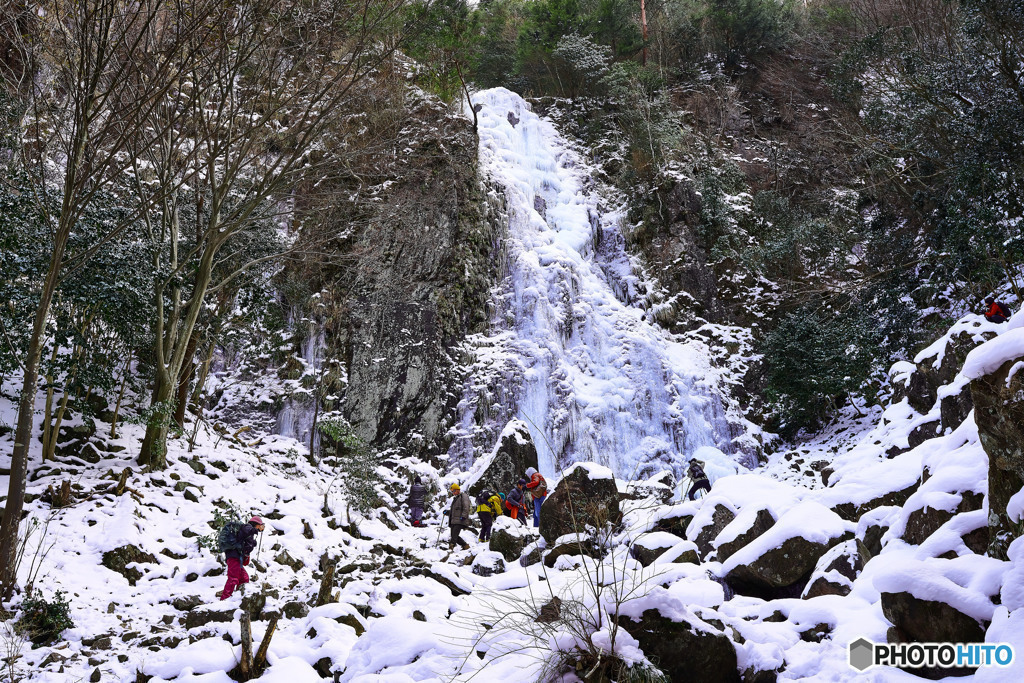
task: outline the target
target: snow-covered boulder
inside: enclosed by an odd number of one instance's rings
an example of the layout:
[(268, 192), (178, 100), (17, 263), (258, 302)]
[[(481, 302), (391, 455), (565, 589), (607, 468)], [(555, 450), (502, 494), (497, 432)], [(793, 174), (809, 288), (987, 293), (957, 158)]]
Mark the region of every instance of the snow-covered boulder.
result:
[(809, 577), (820, 558), (834, 545), (850, 532), (849, 525), (833, 512), (817, 502), (805, 501), (788, 510), (769, 530), (731, 556), (723, 565), (726, 581), (739, 593), (770, 597), (784, 594), (800, 587), (801, 582)]
[(656, 607), (651, 607), (637, 613), (637, 605), (627, 603), (619, 613), (618, 624), (637, 640), (645, 656), (656, 663), (671, 681), (715, 681), (725, 683), (740, 680), (735, 646), (726, 634), (714, 626), (687, 612), (676, 613)]
[[(893, 625), (887, 631), (887, 640), (892, 643), (933, 642), (972, 643), (985, 642), (985, 628), (979, 622), (942, 601), (920, 599), (908, 592), (888, 593), (883, 591), (881, 598), (883, 614)], [(976, 670), (972, 668), (932, 668), (924, 667), (910, 670), (916, 675), (935, 680), (952, 675), (970, 675)]]
[(501, 432), (498, 442), (491, 453), (477, 460), (470, 471), (463, 486), (473, 498), (486, 487), (495, 492), (507, 492), (514, 488), (516, 481), (524, 476), (528, 468), (538, 468), (538, 454), (527, 424), (520, 419), (512, 419)]
[(137, 581), (143, 577), (143, 572), (138, 569), (136, 565), (145, 564), (154, 564), (158, 562), (157, 558), (153, 555), (132, 544), (127, 544), (113, 550), (104, 552), (102, 556), (102, 565), (108, 569), (124, 576), (131, 586), (135, 586)]
[(686, 530), (693, 521), (695, 508), (693, 502), (659, 509), (658, 513), (655, 518), (652, 530), (670, 533), (682, 539), (686, 539)]
[(1008, 513), (1008, 505), (1012, 496), (1024, 488), (1024, 314), (1018, 313), (1008, 324), (1010, 328), (998, 337), (977, 348), (966, 359), (962, 375), (971, 380), (970, 386), (975, 406), (975, 418), (981, 443), (989, 458), (988, 493), (990, 536), (990, 551), (1004, 558), (1007, 548), (1016, 536), (1019, 525), (1019, 509), (1014, 516)]
[(555, 567), (559, 559), (564, 556), (584, 556), (599, 559), (602, 555), (602, 548), (590, 538), (583, 534), (569, 534), (559, 538), (551, 545), (551, 549), (543, 555), (545, 567)]
[(717, 503), (709, 510), (707, 506), (703, 507), (694, 518), (687, 531), (687, 537), (693, 539), (701, 556), (704, 557), (710, 553), (713, 548), (713, 542), (718, 536), (736, 517), (736, 512), (734, 508), (721, 503)]
[(486, 551), (475, 557), (472, 566), (472, 573), (479, 576), (488, 577), (505, 571), (505, 562), (501, 553), (490, 551)]
[[(667, 551), (680, 545), (681, 540), (676, 535), (665, 532), (653, 532), (642, 535), (632, 542), (632, 556), (645, 567), (650, 565)], [(697, 561), (695, 548), (691, 542), (682, 541), (687, 546), (680, 552), (681, 556), (685, 550), (691, 550), (694, 561)]]
[[(919, 558), (915, 555), (894, 553), (885, 564), (880, 565), (872, 579), (873, 587), (879, 591), (883, 614), (892, 625), (887, 634), (889, 642), (985, 642), (985, 629), (996, 611), (995, 599), (1004, 581), (1005, 563), (992, 558), (970, 554), (951, 559)], [(913, 672), (931, 679), (957, 673), (964, 675), (972, 671), (918, 669)]]
[(769, 530), (777, 522), (774, 515), (768, 508), (746, 508), (720, 532), (712, 544), (717, 548), (716, 557), (722, 563), (738, 551)]
[(818, 562), (801, 596), (806, 599), (826, 595), (834, 595), (845, 596), (851, 592), (853, 582), (863, 568), (863, 561), (858, 550), (857, 541), (850, 540), (836, 545), (823, 555)]
[(906, 542), (913, 545), (919, 545), (957, 514), (982, 509), (983, 495), (968, 491), (959, 494), (959, 501), (956, 494), (932, 495), (930, 502), (908, 512), (902, 539)]
[(489, 546), (489, 550), (498, 553), (508, 562), (512, 562), (518, 559), (527, 545), (535, 538), (524, 525), (508, 516), (502, 516), (494, 519)]
[(610, 469), (593, 463), (577, 463), (568, 471), (543, 503), (540, 524), (540, 533), (549, 544), (564, 535), (583, 532), (587, 526), (601, 528), (607, 524), (618, 525), (620, 521), (619, 495), (614, 477)]

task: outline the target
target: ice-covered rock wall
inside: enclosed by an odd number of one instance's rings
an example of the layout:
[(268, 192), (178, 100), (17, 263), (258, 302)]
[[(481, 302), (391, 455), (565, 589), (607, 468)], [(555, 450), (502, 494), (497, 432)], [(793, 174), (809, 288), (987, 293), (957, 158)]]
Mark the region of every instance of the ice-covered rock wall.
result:
[(595, 461), (611, 467), (619, 477), (631, 478), (668, 466), (680, 474), (689, 454), (705, 445), (731, 452), (731, 430), (717, 388), (717, 376), (703, 345), (679, 339), (658, 327), (638, 304), (640, 290), (619, 229), (621, 209), (594, 184), (585, 161), (570, 148), (551, 123), (538, 117), (519, 95), (499, 87), (472, 96), (478, 110), (481, 170), (503, 188), (508, 221), (503, 280), (494, 292), (495, 308), (490, 332), (470, 339), (467, 350), (474, 359), (451, 452), (455, 462), (466, 462), (483, 424), (518, 416), (529, 424), (538, 449), (541, 470), (550, 473), (573, 461)]

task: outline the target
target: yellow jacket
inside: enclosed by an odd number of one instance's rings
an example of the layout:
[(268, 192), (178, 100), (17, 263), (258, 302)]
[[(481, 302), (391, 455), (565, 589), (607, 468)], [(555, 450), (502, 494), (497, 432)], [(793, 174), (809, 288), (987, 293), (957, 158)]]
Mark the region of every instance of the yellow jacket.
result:
[(480, 504), (477, 506), (476, 511), (478, 513), (484, 512), (489, 513), (495, 516), (499, 516), (502, 514), (501, 503), (501, 498), (496, 494), (488, 499), (486, 503)]

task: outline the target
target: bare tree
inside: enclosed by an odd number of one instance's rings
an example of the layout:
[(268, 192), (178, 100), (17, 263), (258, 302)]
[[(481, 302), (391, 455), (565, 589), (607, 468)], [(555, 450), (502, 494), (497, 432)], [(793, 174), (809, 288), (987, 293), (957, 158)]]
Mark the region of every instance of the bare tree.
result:
[[(204, 23), (206, 12), (200, 2), (215, 8), (213, 0), (201, 0), (179, 14), (182, 4), (155, 0), (79, 0), (70, 4), (57, 0), (44, 0), (36, 5), (37, 17), (29, 23), (23, 16), (4, 20), (7, 45), (0, 69), (3, 87), (23, 104), (21, 123), (9, 161), (29, 178), (37, 215), (52, 235), (52, 248), (31, 329), (19, 403), (8, 495), (0, 532), (0, 591), (8, 598), (16, 583), (14, 555), (24, 497), (29, 445), (32, 434), (40, 362), (52, 300), (62, 280), (137, 220), (142, 211), (168, 189), (154, 186), (140, 196), (119, 195), (129, 210), (90, 245), (68, 251), (69, 238), (85, 211), (101, 194), (119, 194), (131, 163), (127, 148), (146, 149), (162, 136), (163, 130), (152, 128), (150, 113), (163, 101), (187, 57), (182, 53)], [(176, 126), (177, 121), (167, 120), (165, 126)]]
[(136, 157), (148, 162), (138, 170), (138, 182), (189, 188), (166, 193), (160, 206), (151, 206), (144, 216), (154, 247), (154, 267), (160, 274), (153, 293), (156, 312), (154, 323), (156, 374), (152, 399), (153, 413), (140, 451), (140, 463), (156, 468), (164, 467), (172, 401), (196, 346), (191, 341), (205, 309), (207, 297), (224, 290), (250, 267), (280, 257), (274, 252), (225, 268), (232, 243), (272, 221), (286, 228), (300, 189), (345, 165), (346, 141), (335, 136), (340, 121), (352, 112), (347, 105), (381, 65), (390, 60), (397, 41), (381, 42), (377, 39), (392, 32), (406, 0), (370, 0), (314, 4), (299, 0), (258, 0), (245, 6), (225, 7), (211, 20), (216, 40), (203, 42), (201, 57), (186, 65), (187, 71), (165, 107), (151, 112), (159, 120), (181, 116), (185, 124)]

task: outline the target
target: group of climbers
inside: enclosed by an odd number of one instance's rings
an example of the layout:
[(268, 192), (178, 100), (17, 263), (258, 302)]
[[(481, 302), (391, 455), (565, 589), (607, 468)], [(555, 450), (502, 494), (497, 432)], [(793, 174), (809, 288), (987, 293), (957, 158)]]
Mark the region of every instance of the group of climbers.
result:
[[(484, 488), (477, 494), (475, 504), (458, 483), (453, 483), (448, 490), (451, 501), (449, 509), (445, 512), (451, 531), (451, 547), (468, 548), (468, 544), (461, 538), (461, 532), (471, 527), (471, 513), (476, 511), (480, 522), (479, 542), (489, 541), (494, 519), (506, 513), (526, 526), (531, 507), (534, 527), (539, 527), (541, 506), (548, 492), (546, 479), (535, 468), (531, 467), (526, 470), (525, 476), (517, 480), (513, 488), (506, 494)], [(417, 475), (410, 489), (408, 500), (412, 525), (421, 526), (425, 488)]]

